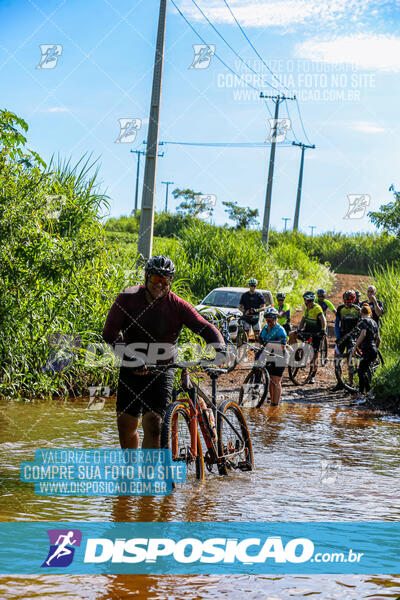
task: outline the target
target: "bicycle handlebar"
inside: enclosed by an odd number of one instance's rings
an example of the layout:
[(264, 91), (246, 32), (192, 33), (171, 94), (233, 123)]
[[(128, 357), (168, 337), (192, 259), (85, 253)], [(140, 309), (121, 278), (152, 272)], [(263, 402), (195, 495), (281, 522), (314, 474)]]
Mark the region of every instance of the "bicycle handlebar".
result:
[(201, 367), (205, 373), (210, 374), (208, 373), (220, 375), (225, 374), (229, 370), (211, 366), (209, 362), (205, 363), (205, 361), (201, 360), (188, 363), (172, 363), (160, 365), (150, 365), (143, 363), (143, 368), (148, 371), (158, 371), (156, 370), (164, 371), (175, 368), (182, 369), (186, 369), (194, 367)]

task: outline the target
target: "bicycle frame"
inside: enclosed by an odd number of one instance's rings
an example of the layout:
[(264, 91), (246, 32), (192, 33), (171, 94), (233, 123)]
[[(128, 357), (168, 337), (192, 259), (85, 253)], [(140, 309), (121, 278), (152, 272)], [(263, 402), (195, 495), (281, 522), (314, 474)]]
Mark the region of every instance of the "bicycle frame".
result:
[[(183, 369), (181, 373), (181, 389), (188, 395), (185, 397), (179, 397), (179, 390), (174, 389), (173, 396), (173, 400), (179, 400), (187, 404), (189, 409), (190, 421), (191, 453), (195, 459), (198, 453), (197, 444), (198, 425), (207, 448), (205, 456), (205, 463), (209, 469), (214, 464), (223, 463), (227, 457), (218, 455), (218, 445), (217, 432), (212, 431), (213, 424), (209, 424), (209, 417), (205, 410), (201, 408), (198, 399), (198, 389), (196, 385), (192, 385), (187, 369)], [(214, 423), (216, 423), (218, 410), (217, 405), (217, 375), (211, 375), (212, 392), (211, 395), (212, 408), (214, 419)], [(242, 444), (245, 443), (241, 434), (224, 414), (220, 413), (220, 416), (224, 419), (239, 438)], [(230, 454), (230, 458), (241, 453), (243, 449)], [(172, 448), (173, 454), (177, 455), (177, 448)], [(206, 407), (207, 403), (203, 400)]]

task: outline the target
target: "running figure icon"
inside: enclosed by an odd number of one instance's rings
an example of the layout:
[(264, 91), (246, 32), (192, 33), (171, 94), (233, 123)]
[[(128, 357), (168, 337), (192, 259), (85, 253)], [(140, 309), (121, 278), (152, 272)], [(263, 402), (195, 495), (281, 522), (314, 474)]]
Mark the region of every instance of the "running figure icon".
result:
[(80, 530), (48, 530), (47, 532), (50, 542), (50, 548), (46, 559), (42, 566), (43, 567), (65, 567), (71, 564), (74, 556), (75, 549), (74, 547), (80, 546), (82, 538), (82, 534)]

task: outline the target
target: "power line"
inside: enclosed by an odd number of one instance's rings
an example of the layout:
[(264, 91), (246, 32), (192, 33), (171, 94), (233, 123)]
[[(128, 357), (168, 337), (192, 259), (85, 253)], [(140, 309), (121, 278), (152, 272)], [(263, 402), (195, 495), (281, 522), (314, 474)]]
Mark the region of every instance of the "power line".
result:
[[(250, 87), (259, 93), (260, 93), (260, 89), (255, 87), (243, 78), (236, 72), (216, 53), (213, 55), (234, 75), (240, 80), (244, 82), (248, 87)], [(181, 16), (192, 30), (202, 42), (204, 44), (207, 46), (209, 45), (202, 36), (198, 32), (195, 28), (186, 17), (177, 5), (174, 0), (171, 0), (171, 2)], [(269, 113), (272, 118), (272, 114), (267, 103), (265, 103), (269, 112)]]
[(290, 91), (288, 87), (280, 81), (280, 80), (265, 62), (247, 35), (243, 28), (240, 24), (233, 12), (226, 0), (224, 2), (228, 9), (235, 22), (239, 28), (243, 35), (259, 58), (267, 69), (271, 74), (279, 83), (282, 86), (287, 90)]
[[(240, 148), (263, 148), (270, 147), (272, 142), (248, 142), (244, 143), (226, 142), (191, 142), (169, 141), (163, 141), (158, 144), (161, 145), (177, 145), (186, 146), (209, 147), (217, 147)], [(281, 143), (278, 145), (282, 146), (291, 147), (292, 143), (289, 142), (285, 143)]]
[[(195, 0), (192, 0), (192, 2), (196, 7), (205, 19), (217, 34), (231, 50), (239, 59), (245, 66), (247, 68), (253, 72), (258, 78), (261, 74), (256, 71), (245, 62), (240, 55), (223, 36), (210, 20)], [(276, 91), (280, 93), (279, 89), (268, 82), (265, 83)]]
[[(228, 0), (224, 0), (224, 2), (235, 22), (239, 28), (243, 35), (250, 45), (258, 57), (271, 74), (286, 90), (290, 91), (288, 87), (282, 82), (280, 80), (265, 62), (262, 57), (249, 38), (230, 7), (227, 1)], [(311, 145), (311, 142), (308, 137), (306, 132), (301, 114), (300, 107), (296, 97), (296, 103), (300, 121), (303, 132), (309, 144)], [(291, 118), (288, 106), (287, 108), (289, 120)], [(293, 133), (297, 141), (299, 141), (297, 137), (293, 130)]]

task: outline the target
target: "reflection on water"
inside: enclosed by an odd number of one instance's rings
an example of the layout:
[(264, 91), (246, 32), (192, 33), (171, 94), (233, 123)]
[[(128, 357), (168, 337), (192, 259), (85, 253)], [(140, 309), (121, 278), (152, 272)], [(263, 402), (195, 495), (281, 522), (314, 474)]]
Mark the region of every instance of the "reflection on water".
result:
[[(399, 520), (400, 502), (398, 493), (400, 426), (398, 419), (349, 408), (289, 403), (276, 408), (267, 407), (247, 414), (254, 447), (256, 470), (251, 473), (240, 473), (224, 478), (209, 473), (205, 482), (181, 487), (170, 497), (105, 497), (38, 497), (33, 492), (33, 485), (19, 482), (20, 461), (33, 459), (35, 449), (56, 447), (99, 448), (118, 447), (114, 408), (111, 403), (101, 411), (88, 411), (86, 401), (76, 402), (0, 403), (0, 462), (1, 478), (0, 519), (4, 521), (150, 521), (332, 521)], [(3, 577), (0, 581), (0, 598), (87, 598), (95, 600), (137, 598), (243, 598), (262, 598), (273, 600), (309, 597), (340, 600), (398, 598), (400, 594), (400, 576), (323, 576), (114, 576), (46, 576)]]

